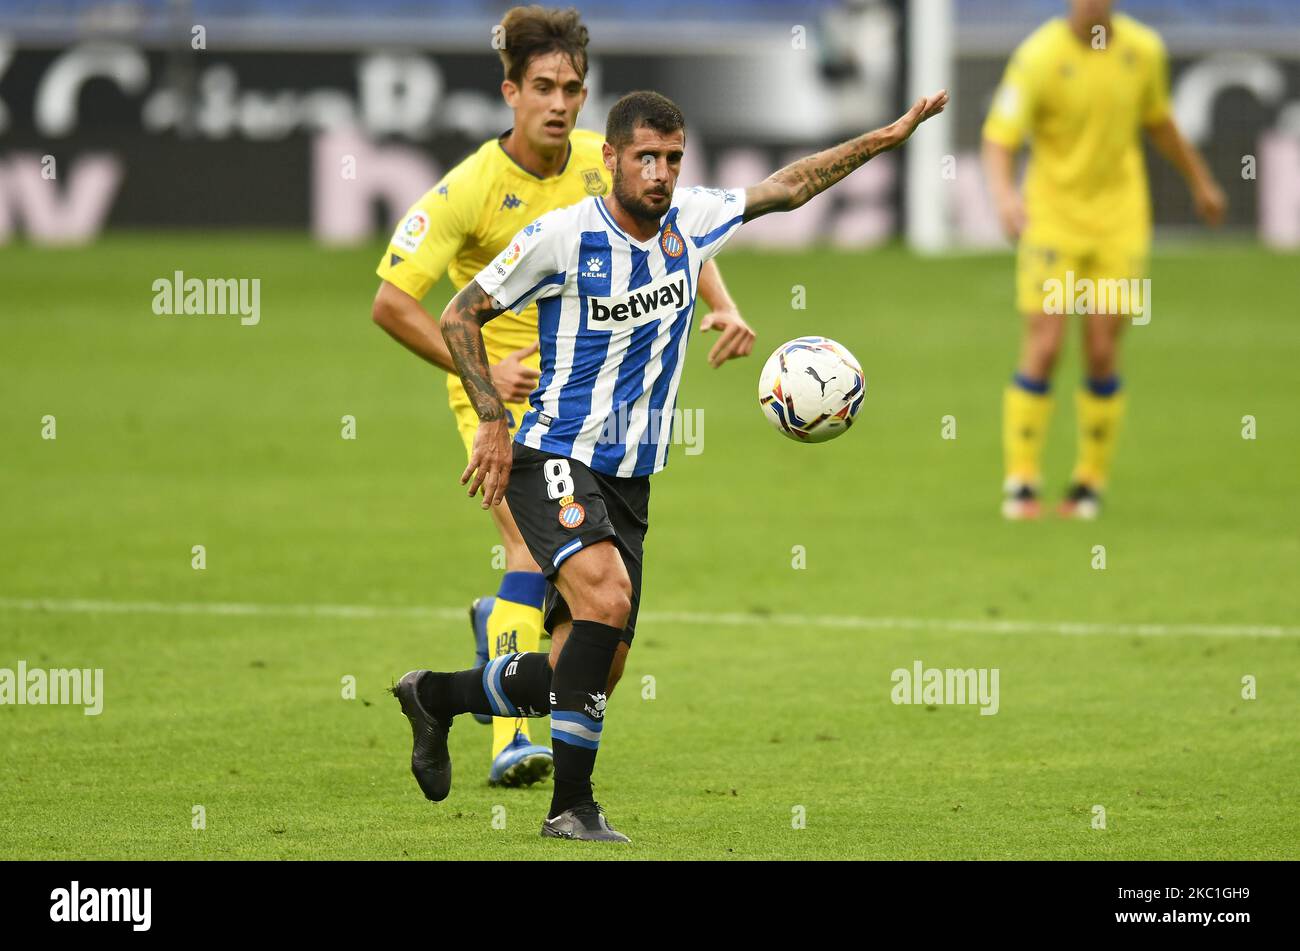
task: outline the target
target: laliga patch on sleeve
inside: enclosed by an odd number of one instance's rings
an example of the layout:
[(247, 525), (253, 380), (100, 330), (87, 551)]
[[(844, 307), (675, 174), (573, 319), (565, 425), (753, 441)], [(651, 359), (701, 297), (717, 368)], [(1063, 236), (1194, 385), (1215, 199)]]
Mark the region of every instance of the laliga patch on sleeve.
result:
[(423, 210), (417, 210), (408, 216), (395, 232), (391, 242), (393, 246), (401, 248), (409, 253), (415, 253), (429, 229), (429, 217)]
[(493, 263), (494, 269), (498, 275), (504, 277), (522, 258), (525, 242), (522, 236), (518, 236), (511, 244), (500, 253)]

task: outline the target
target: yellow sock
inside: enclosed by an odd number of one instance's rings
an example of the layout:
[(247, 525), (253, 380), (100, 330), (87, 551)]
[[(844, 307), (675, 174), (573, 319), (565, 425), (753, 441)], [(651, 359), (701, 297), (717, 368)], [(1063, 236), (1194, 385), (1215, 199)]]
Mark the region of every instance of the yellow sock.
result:
[(1020, 384), (1019, 374), (1004, 390), (1003, 442), (1006, 479), (1021, 481), (1037, 487), (1041, 480), (1041, 461), (1047, 430), (1053, 407), (1053, 401), (1044, 386), (1043, 392), (1032, 392)]
[[(487, 622), (488, 648), (490, 658), (516, 652), (533, 652), (539, 649), (543, 618), (541, 608), (546, 587), (544, 576), (535, 572), (508, 572), (504, 577)], [(493, 718), (493, 737), (491, 753), (493, 759), (512, 741), (517, 730), (529, 737), (528, 720), (524, 718), (499, 718)]]
[[(1099, 491), (1104, 488), (1107, 481), (1126, 404), (1125, 394), (1118, 391), (1118, 378), (1104, 381), (1095, 381), (1079, 389), (1076, 394), (1076, 403), (1078, 423), (1078, 457), (1072, 480), (1089, 486)], [(1106, 395), (1099, 395), (1099, 390)]]

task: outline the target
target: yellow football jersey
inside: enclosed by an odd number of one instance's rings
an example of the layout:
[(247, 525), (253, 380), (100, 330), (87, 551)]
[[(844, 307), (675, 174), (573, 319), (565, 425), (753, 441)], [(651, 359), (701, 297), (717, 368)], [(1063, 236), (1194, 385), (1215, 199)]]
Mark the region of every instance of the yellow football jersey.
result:
[[(585, 130), (574, 130), (570, 137), (570, 156), (557, 176), (542, 179), (521, 167), (505, 152), (500, 139), (491, 139), (450, 171), (411, 207), (397, 228), (377, 269), (378, 276), (420, 300), (446, 271), (457, 291), (474, 278), (523, 227), (549, 211), (576, 203), (588, 196), (605, 194), (610, 189), (610, 177), (602, 158), (603, 135)], [(521, 314), (503, 313), (484, 327), (484, 340), (491, 363), (537, 340), (537, 311), (532, 303)]]
[(1028, 232), (1066, 244), (1122, 235), (1129, 244), (1140, 244), (1149, 239), (1151, 213), (1141, 135), (1142, 127), (1163, 121), (1170, 114), (1167, 57), (1158, 33), (1130, 17), (1116, 13), (1103, 49), (1077, 38), (1064, 19), (1054, 19), (1041, 26), (1020, 45), (1009, 62), (983, 128), (983, 137), (1014, 150), (1029, 141), (1030, 155), (1024, 188)]

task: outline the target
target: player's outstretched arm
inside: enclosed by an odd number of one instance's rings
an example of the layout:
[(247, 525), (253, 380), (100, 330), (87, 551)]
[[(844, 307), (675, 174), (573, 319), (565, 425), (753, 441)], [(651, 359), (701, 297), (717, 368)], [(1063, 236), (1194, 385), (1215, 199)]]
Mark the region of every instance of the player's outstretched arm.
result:
[(504, 499), (512, 461), (508, 422), (501, 397), (493, 384), (482, 334), (482, 326), (505, 310), (473, 280), (446, 306), (440, 321), (441, 331), (471, 403), (480, 421), (468, 465), (460, 479), (462, 485), (470, 482), (468, 493), (472, 498), (483, 487), (483, 508), (498, 504)]
[(761, 183), (746, 189), (745, 222), (769, 213), (794, 210), (832, 186), (879, 153), (897, 148), (903, 144), (921, 123), (942, 111), (950, 98), (945, 90), (917, 101), (907, 113), (891, 124), (802, 159), (778, 171)]

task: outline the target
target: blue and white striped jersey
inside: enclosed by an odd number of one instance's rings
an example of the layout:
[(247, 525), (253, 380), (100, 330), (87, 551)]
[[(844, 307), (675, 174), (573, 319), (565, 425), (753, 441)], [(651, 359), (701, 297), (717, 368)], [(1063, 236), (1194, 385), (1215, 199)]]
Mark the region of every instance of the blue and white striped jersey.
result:
[(720, 250), (742, 221), (744, 189), (677, 188), (657, 236), (646, 242), (635, 241), (617, 226), (598, 197), (548, 213), (521, 231), (505, 250), (477, 275), (476, 282), (501, 305), (516, 312), (536, 298), (538, 304), (541, 377), (515, 439), (525, 445), (575, 459), (604, 474), (624, 477), (646, 475), (663, 469), (672, 432), (672, 420), (693, 314), (700, 267)]

